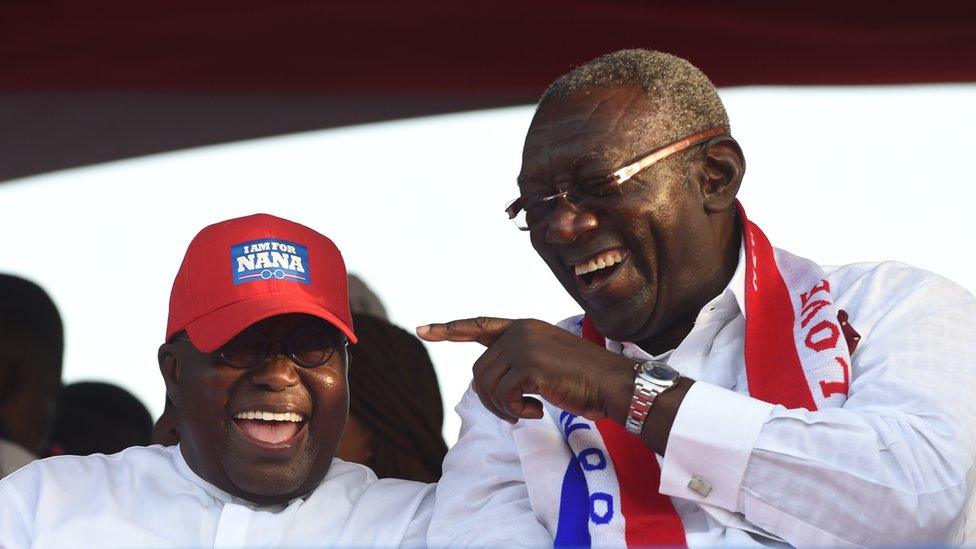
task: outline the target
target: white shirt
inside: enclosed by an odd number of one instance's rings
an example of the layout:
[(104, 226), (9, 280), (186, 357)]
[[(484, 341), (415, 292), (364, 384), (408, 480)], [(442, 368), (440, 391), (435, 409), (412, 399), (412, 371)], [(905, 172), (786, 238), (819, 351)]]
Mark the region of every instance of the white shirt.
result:
[(28, 463), (37, 459), (36, 456), (14, 443), (0, 438), (0, 479), (24, 466)]
[[(862, 338), (853, 356), (849, 397), (843, 407), (812, 412), (775, 406), (749, 397), (743, 357), (744, 323), (740, 271), (727, 289), (702, 309), (691, 332), (675, 350), (661, 357), (685, 376), (697, 380), (679, 407), (662, 464), (660, 492), (671, 496), (691, 546), (736, 545), (777, 545), (834, 546), (965, 542), (976, 542), (976, 513), (967, 514), (973, 483), (976, 448), (976, 299), (953, 282), (897, 262), (825, 268), (837, 308), (845, 310)], [(490, 414), (470, 389), (456, 409), (462, 419), (461, 436), (446, 458), (428, 541), (432, 545), (551, 545), (553, 533), (539, 522), (541, 508), (559, 503), (542, 500), (533, 485), (550, 473), (533, 466), (533, 456), (565, 442), (552, 419), (522, 420), (513, 427)], [(611, 342), (610, 349), (636, 359), (651, 358), (634, 344)], [(552, 433), (534, 428), (532, 438), (512, 434), (534, 422), (552, 423)], [(712, 489), (702, 494), (688, 486), (693, 476), (704, 480)]]
[(369, 468), (335, 459), (324, 481), (310, 495), (279, 505), (261, 507), (226, 493), (197, 476), (186, 463), (177, 447), (133, 447), (114, 455), (62, 456), (36, 461), (0, 482), (0, 546), (5, 548), (40, 547), (96, 547), (119, 546), (137, 547), (272, 546), (376, 546), (423, 545), (432, 506), (433, 485), (394, 479), (378, 480)]

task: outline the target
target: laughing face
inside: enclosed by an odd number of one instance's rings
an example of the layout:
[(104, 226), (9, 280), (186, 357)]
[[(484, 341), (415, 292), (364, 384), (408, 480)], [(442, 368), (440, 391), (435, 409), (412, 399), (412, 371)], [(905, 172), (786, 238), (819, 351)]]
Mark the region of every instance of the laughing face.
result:
[[(201, 353), (189, 341), (178, 339), (160, 348), (160, 362), (169, 395), (179, 411), (181, 451), (192, 470), (219, 488), (236, 496), (261, 504), (280, 503), (308, 493), (321, 482), (329, 468), (345, 424), (348, 411), (347, 360), (344, 346), (336, 345), (327, 362), (315, 367), (303, 367), (293, 361), (281, 347), (281, 342), (274, 342), (264, 360), (248, 368), (231, 367), (215, 354)], [(339, 333), (323, 320), (307, 315), (289, 314), (268, 318), (249, 327), (270, 340), (318, 328)]]
[(677, 154), (646, 169), (618, 189), (606, 188), (606, 175), (653, 149), (683, 136), (664, 135), (667, 123), (654, 120), (655, 104), (635, 86), (594, 87), (544, 103), (537, 112), (526, 138), (519, 184), (523, 198), (576, 190), (589, 197), (577, 204), (560, 198), (540, 215), (529, 216), (530, 237), (534, 247), (570, 295), (574, 297), (604, 335), (617, 340), (638, 342), (656, 339), (665, 351), (683, 338), (701, 307), (720, 290), (731, 275), (727, 261), (731, 220), (728, 207), (718, 216), (705, 188), (710, 180), (705, 170), (706, 156), (699, 147)]

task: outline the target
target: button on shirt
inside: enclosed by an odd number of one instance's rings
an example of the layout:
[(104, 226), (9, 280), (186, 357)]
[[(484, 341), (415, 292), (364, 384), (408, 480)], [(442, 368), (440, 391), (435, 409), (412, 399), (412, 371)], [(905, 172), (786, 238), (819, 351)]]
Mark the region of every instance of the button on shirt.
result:
[[(683, 400), (673, 426), (662, 466), (660, 492), (670, 496), (682, 521), (689, 546), (811, 545), (837, 546), (976, 541), (976, 513), (970, 513), (976, 443), (976, 300), (967, 292), (944, 278), (896, 262), (825, 268), (837, 308), (845, 310), (862, 338), (853, 356), (849, 397), (844, 407), (813, 412), (768, 404), (749, 396), (743, 354), (745, 321), (740, 268), (727, 289), (702, 309), (691, 332), (675, 350), (654, 358), (632, 343), (609, 342), (607, 348), (637, 360), (663, 359), (685, 376), (697, 380)], [(552, 542), (552, 531), (539, 523), (547, 507), (558, 506), (559, 493), (540, 495), (533, 487), (546, 473), (533, 468), (533, 460), (565, 443), (557, 430), (524, 429), (532, 437), (512, 433), (550, 419), (524, 420), (512, 427), (487, 412), (470, 389), (456, 409), (463, 419), (460, 438), (446, 459), (429, 536), (431, 545), (538, 545)], [(578, 323), (578, 317), (560, 323), (569, 330)]]
[(423, 546), (432, 505), (433, 485), (394, 479), (378, 480), (369, 468), (335, 459), (324, 481), (308, 496), (274, 506), (259, 506), (226, 493), (196, 475), (186, 463), (177, 447), (152, 446), (131, 448), (115, 455), (63, 456), (36, 461), (0, 482), (0, 546), (6, 548), (37, 547), (151, 547), (174, 546), (184, 547), (356, 546)]

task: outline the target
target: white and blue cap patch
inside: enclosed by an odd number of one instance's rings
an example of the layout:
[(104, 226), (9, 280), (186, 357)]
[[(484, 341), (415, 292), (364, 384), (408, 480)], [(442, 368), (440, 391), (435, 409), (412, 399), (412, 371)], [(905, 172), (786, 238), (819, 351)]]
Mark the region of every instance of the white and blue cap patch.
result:
[(310, 274), (308, 268), (308, 254), (307, 247), (297, 243), (271, 238), (240, 243), (231, 247), (231, 262), (234, 285), (265, 280), (283, 280), (310, 284)]

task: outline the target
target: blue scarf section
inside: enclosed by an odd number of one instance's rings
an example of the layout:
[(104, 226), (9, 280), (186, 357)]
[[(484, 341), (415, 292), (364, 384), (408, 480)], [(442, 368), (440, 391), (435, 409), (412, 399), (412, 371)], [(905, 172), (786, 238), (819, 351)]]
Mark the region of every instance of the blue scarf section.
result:
[(590, 509), (588, 487), (581, 467), (575, 455), (570, 460), (563, 480), (561, 492), (557, 531), (554, 541), (554, 547), (590, 547), (591, 539), (589, 531)]

